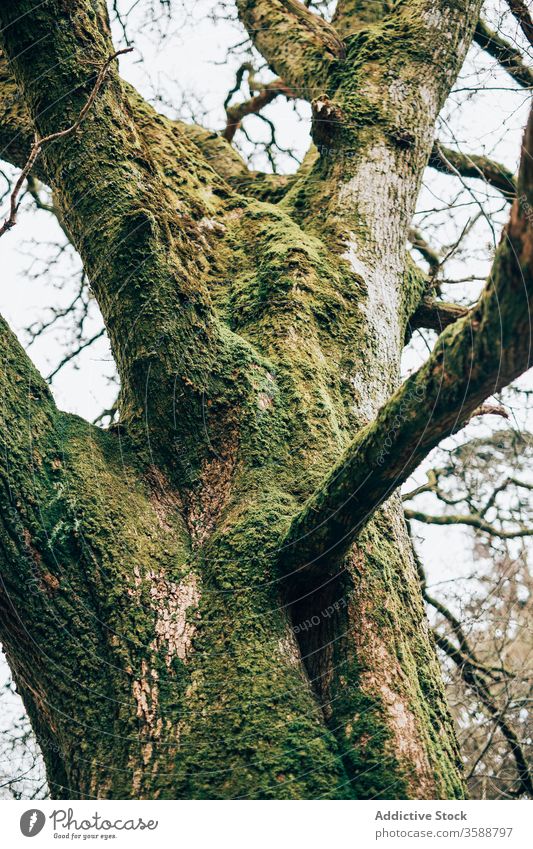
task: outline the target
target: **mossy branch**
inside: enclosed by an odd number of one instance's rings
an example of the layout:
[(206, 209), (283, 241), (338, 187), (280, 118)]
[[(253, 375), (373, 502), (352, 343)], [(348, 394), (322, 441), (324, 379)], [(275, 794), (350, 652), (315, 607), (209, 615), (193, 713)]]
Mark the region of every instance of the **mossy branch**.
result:
[(302, 582), (313, 587), (339, 573), (342, 559), (361, 530), (375, 511), (409, 476), (429, 452), (444, 438), (460, 429), (486, 398), (511, 382), (530, 367), (533, 357), (530, 319), (533, 294), (533, 109), (524, 136), (518, 184), (518, 195), (513, 204), (510, 219), (497, 252), (489, 280), (475, 308), (440, 334), (430, 358), (418, 371), (409, 377), (380, 411), (376, 419), (360, 431), (338, 464), (292, 522), (280, 546), (279, 563), (281, 574), (294, 583)]
[(334, 27), (297, 0), (236, 0), (239, 17), (246, 28), (255, 46), (274, 70), (298, 96), (311, 100), (326, 78), (331, 65), (344, 57), (344, 46)]
[[(196, 146), (148, 105), (110, 69), (100, 96), (90, 99), (91, 120), (83, 123), (83, 131), (55, 135), (58, 126), (79, 126), (78, 118), (87, 104), (88, 66), (102, 67), (114, 49), (105, 16), (94, 16), (93, 4), (81, 0), (66, 7), (58, 0), (51, 0), (34, 15), (28, 2), (13, 9), (12, 4), (0, 3), (1, 44), (38, 134), (54, 141), (45, 147), (46, 179), (55, 193), (60, 214), (79, 253), (102, 313), (121, 380), (123, 412), (134, 430), (149, 407), (162, 450), (175, 457), (175, 438), (183, 442), (180, 454), (201, 452), (198, 435), (201, 430), (203, 396), (215, 357), (225, 348), (205, 283), (214, 237), (207, 238), (201, 219), (213, 220), (222, 201), (205, 191), (206, 184), (227, 195), (230, 189), (209, 166)], [(183, 399), (174, 418), (176, 392)], [(61, 75), (50, 75), (49, 67), (62, 67)], [(178, 170), (184, 179), (175, 179)]]
[(27, 160), (19, 176), (16, 181), (10, 197), (10, 204), (9, 215), (0, 227), (0, 237), (15, 225), (19, 202), (18, 198), (25, 181), (30, 175), (36, 162), (45, 147), (58, 140), (66, 138), (77, 130), (85, 119), (95, 101), (111, 63), (120, 55), (131, 52), (132, 48), (126, 48), (117, 51), (105, 61), (96, 78), (92, 91), (74, 123), (66, 129), (56, 131), (42, 138), (36, 137)]

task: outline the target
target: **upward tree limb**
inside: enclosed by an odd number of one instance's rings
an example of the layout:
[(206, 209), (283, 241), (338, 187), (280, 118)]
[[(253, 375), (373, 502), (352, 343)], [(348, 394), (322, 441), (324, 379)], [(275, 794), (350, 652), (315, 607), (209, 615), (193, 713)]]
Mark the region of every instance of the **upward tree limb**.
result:
[[(160, 428), (160, 441), (173, 456), (199, 452), (198, 432), (202, 433), (202, 399), (212, 373), (212, 366), (224, 346), (205, 282), (211, 248), (208, 233), (200, 223), (203, 217), (211, 220), (217, 213), (217, 197), (204, 191), (206, 185), (217, 186), (227, 193), (228, 188), (209, 167), (196, 147), (121, 83), (115, 68), (109, 70), (99, 95), (91, 106), (91, 119), (75, 132), (56, 139), (44, 152), (46, 179), (54, 190), (59, 211), (83, 263), (102, 312), (121, 379), (123, 415), (139, 428), (148, 408), (153, 426)], [(37, 15), (30, 0), (15, 7), (9, 2), (0, 2), (1, 41), (31, 120), (40, 136), (53, 136), (59, 129), (76, 121), (93, 87), (95, 74), (113, 52), (104, 6), (99, 3), (100, 15), (95, 16), (93, 2), (79, 0), (66, 6), (57, 0), (42, 4)], [(182, 443), (182, 449), (176, 453), (174, 439)], [(184, 179), (174, 179), (178, 170)], [(61, 66), (61, 74), (50, 73)]]
[(31, 173), (40, 154), (46, 146), (73, 133), (78, 129), (90, 110), (97, 96), (111, 63), (121, 54), (131, 52), (132, 48), (126, 48), (116, 52), (106, 60), (97, 76), (94, 86), (78, 117), (70, 127), (54, 132), (43, 138), (36, 137), (27, 161), (18, 178), (11, 194), (9, 215), (0, 228), (0, 237), (15, 225), (18, 206), (18, 199), (22, 186)]
[(344, 47), (334, 27), (322, 18), (312, 12), (297, 0), (237, 0), (237, 7), (240, 19), (246, 28), (254, 44), (274, 70), (297, 95), (310, 100), (318, 94), (317, 89), (326, 77), (329, 67), (344, 56)]
[(533, 88), (533, 71), (524, 61), (524, 57), (520, 51), (494, 31), (483, 21), (479, 20), (475, 30), (474, 39), (477, 44), (497, 61), (520, 86), (527, 88)]
[[(167, 119), (156, 112), (139, 94), (133, 87), (123, 81), (123, 93), (129, 113), (134, 117), (137, 129), (147, 145), (150, 144), (150, 152), (163, 171), (170, 171), (180, 156), (180, 148), (186, 140), (190, 149), (194, 151), (198, 148), (203, 156), (196, 163), (199, 168), (205, 167), (203, 178), (208, 181), (212, 169), (225, 180), (252, 181), (257, 177), (257, 172), (250, 172), (245, 162), (233, 148), (226, 144), (222, 137), (198, 125)], [(0, 158), (22, 169), (27, 161), (35, 138), (34, 127), (26, 104), (7, 61), (0, 50)], [(39, 157), (33, 166), (33, 174), (46, 184), (50, 181), (44, 157)], [(268, 179), (274, 175), (264, 175)], [(205, 166), (208, 162), (211, 168)]]
[(477, 305), (467, 316), (448, 327), (439, 337), (427, 362), (405, 382), (382, 408), (374, 421), (359, 432), (339, 463), (293, 521), (280, 547), (279, 558), (281, 573), (292, 580), (315, 586), (339, 571), (339, 562), (372, 514), (412, 472), (432, 448), (463, 425), (485, 398), (502, 388), (529, 368), (533, 360), (531, 305), (533, 294), (533, 109), (524, 136), (517, 195), (512, 207), (510, 220), (502, 237), (488, 282)]

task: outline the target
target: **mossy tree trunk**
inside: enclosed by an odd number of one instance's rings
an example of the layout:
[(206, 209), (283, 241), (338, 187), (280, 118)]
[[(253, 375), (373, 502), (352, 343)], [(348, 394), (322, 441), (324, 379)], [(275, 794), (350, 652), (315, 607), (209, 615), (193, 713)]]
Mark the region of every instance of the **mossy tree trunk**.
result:
[[(460, 67), (478, 18), (480, 1), (411, 0), (396, 4), (340, 1), (332, 26), (317, 18), (298, 2), (237, 2), (240, 17), (268, 62), (292, 89), (313, 102), (313, 146), (296, 178), (285, 184), (251, 173), (222, 137), (160, 117), (113, 70), (81, 129), (48, 147), (36, 169), (52, 189), (63, 225), (82, 259), (107, 327), (121, 382), (121, 423), (107, 433), (57, 410), (48, 390), (5, 324), (1, 325), (3, 435), (0, 524), (2, 643), (44, 754), (52, 796), (75, 798), (461, 798), (464, 791), (460, 762), (397, 489), (416, 464), (496, 387), (528, 367), (524, 320), (531, 290), (531, 219), (514, 203), (514, 251), (501, 251), (474, 330), (465, 318), (448, 329), (426, 367), (400, 387), (399, 365), (407, 324), (424, 294), (424, 282), (406, 258), (405, 243), (424, 168), (432, 151), (434, 122)], [(105, 5), (98, 0), (1, 3), (0, 137), (8, 160), (23, 165), (35, 128), (41, 136), (72, 124), (86, 101), (98, 67), (113, 53)], [(490, 345), (496, 302), (508, 317), (510, 344), (502, 375)], [(528, 285), (513, 288), (518, 254)], [(530, 193), (531, 176), (522, 171), (523, 192)], [(467, 385), (464, 365), (477, 357)]]

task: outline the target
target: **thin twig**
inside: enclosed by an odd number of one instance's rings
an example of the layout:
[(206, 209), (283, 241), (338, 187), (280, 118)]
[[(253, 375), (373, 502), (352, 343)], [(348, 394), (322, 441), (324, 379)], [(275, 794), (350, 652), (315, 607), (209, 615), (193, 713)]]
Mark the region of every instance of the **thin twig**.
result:
[(15, 225), (19, 205), (18, 199), (21, 189), (43, 148), (50, 143), (73, 133), (84, 120), (94, 103), (111, 63), (120, 55), (131, 52), (134, 48), (128, 47), (118, 51), (108, 58), (100, 70), (93, 88), (89, 97), (74, 123), (67, 129), (53, 133), (40, 139), (36, 134), (34, 143), (31, 149), (29, 157), (16, 182), (10, 198), (10, 211), (9, 215), (0, 228), (0, 237)]

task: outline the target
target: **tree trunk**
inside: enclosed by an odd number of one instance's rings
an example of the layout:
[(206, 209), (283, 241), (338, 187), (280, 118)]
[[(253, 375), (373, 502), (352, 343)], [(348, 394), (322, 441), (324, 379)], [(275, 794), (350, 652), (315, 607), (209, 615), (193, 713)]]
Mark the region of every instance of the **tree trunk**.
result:
[[(59, 411), (8, 328), (2, 324), (3, 397), (1, 634), (7, 657), (42, 748), (54, 798), (463, 798), (464, 789), (458, 752), (398, 494), (399, 478), (349, 533), (349, 547), (322, 545), (319, 571), (292, 568), (284, 555), (287, 530), (359, 431), (370, 423), (398, 386), (407, 323), (423, 295), (424, 283), (406, 258), (405, 243), (438, 115), (468, 46), (481, 4), (415, 1), (392, 13), (388, 4), (338, 4), (337, 27), (345, 41), (342, 60), (334, 57), (335, 40), (319, 26), (312, 38), (325, 38), (327, 61), (312, 71), (325, 92), (313, 101), (315, 146), (287, 190), (246, 172), (225, 141), (160, 117), (114, 73), (80, 131), (46, 149), (41, 167), (100, 304), (122, 381), (121, 424), (106, 433)], [(50, 1), (35, 11), (32, 4), (0, 2), (3, 47), (24, 102), (6, 109), (19, 136), (10, 158), (20, 164), (32, 122), (42, 135), (68, 125), (87, 99), (90, 66), (113, 53), (101, 3)], [(295, 79), (303, 37), (273, 64), (289, 85), (309, 86), (307, 71)], [(283, 15), (261, 32), (259, 47), (269, 59), (284, 22)], [(245, 25), (256, 29), (259, 3), (238, 3)], [(360, 5), (364, 14), (355, 27), (348, 24)], [(385, 433), (383, 463), (393, 461)]]

